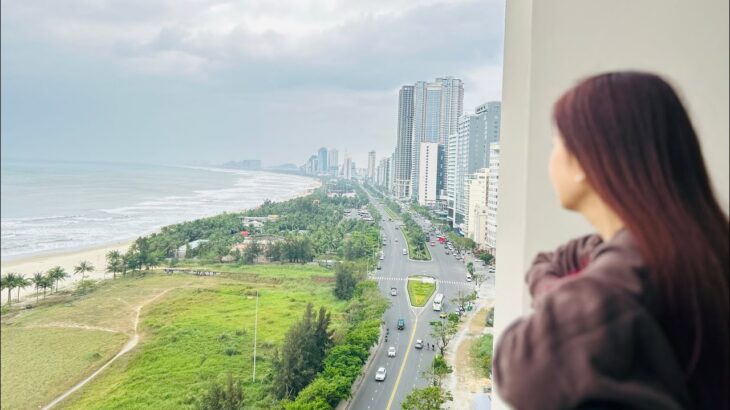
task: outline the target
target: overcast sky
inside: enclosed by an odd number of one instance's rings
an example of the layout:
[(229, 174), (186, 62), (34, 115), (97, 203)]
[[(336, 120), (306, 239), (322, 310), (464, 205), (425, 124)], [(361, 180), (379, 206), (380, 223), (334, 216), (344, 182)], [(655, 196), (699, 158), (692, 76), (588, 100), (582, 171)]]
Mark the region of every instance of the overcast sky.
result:
[(504, 0), (448, 1), (382, 0), (337, 1), (333, 0), (263, 0), (247, 1), (183, 0), (2, 0), (1, 20), (2, 108), (1, 134), (3, 158), (80, 159), (176, 163), (217, 162), (256, 158), (269, 165), (291, 162), (299, 165), (320, 146), (340, 149), (340, 161), (348, 151), (359, 166), (366, 166), (366, 152), (375, 148), (379, 159), (395, 147), (398, 87), (451, 74), (465, 82), (465, 111), (482, 102), (501, 99)]

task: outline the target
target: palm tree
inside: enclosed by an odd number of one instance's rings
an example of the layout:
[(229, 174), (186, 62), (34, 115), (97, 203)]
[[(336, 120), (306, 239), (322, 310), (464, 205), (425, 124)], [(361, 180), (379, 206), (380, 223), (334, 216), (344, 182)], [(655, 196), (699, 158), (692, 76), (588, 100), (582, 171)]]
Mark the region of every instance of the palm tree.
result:
[(106, 254), (107, 263), (106, 272), (110, 272), (113, 273), (113, 278), (116, 279), (116, 273), (121, 272), (122, 268), (121, 266), (122, 262), (122, 256), (118, 250), (112, 250)]
[(12, 273), (7, 273), (6, 276), (2, 277), (2, 287), (8, 289), (8, 302), (7, 302), (10, 307), (11, 303), (11, 294), (12, 290), (16, 287), (16, 280), (17, 274), (10, 272)]
[(19, 274), (16, 277), (16, 286), (18, 290), (17, 297), (16, 301), (19, 301), (19, 296), (21, 289), (23, 289), (31, 285), (32, 281), (28, 279), (25, 278), (25, 275)]
[(44, 276), (42, 282), (41, 281), (41, 286), (43, 289), (43, 295), (45, 300), (46, 294), (46, 289), (49, 288), (53, 289), (53, 284), (54, 280), (52, 277), (48, 276)]
[(74, 268), (74, 274), (76, 274), (80, 273), (82, 277), (82, 281), (85, 280), (85, 273), (94, 271), (95, 267), (89, 263), (91, 262), (85, 261), (81, 261), (79, 265)]
[(58, 287), (59, 281), (68, 278), (69, 276), (63, 268), (59, 266), (52, 267), (47, 273), (48, 277), (50, 278), (52, 282), (55, 282), (56, 292), (58, 291)]
[(31, 280), (35, 287), (36, 291), (36, 302), (38, 302), (38, 296), (39, 288), (46, 284), (47, 278), (43, 273), (44, 272), (36, 272)]

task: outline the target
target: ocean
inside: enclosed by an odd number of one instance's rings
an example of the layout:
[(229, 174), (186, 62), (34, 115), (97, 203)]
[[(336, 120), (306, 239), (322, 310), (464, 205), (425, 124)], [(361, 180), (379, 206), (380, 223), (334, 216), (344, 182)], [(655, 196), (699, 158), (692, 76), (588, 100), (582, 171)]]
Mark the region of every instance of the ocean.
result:
[(155, 231), (163, 226), (231, 211), (237, 211), (257, 206), (267, 199), (274, 201), (290, 198), (316, 186), (317, 182), (307, 177), (284, 174), (211, 168), (90, 162), (3, 160), (1, 165), (0, 202), (0, 255), (4, 261), (51, 252), (87, 248), (135, 238)]

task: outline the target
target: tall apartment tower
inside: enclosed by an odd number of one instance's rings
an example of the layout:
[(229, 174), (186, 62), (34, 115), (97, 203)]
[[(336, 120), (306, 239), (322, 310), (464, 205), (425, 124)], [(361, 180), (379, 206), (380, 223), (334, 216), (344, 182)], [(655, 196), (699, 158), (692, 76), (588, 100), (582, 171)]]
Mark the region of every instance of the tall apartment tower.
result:
[(354, 175), (353, 169), (354, 165), (354, 163), (353, 163), (350, 155), (346, 154), (343, 162), (342, 171), (342, 177), (347, 180), (351, 179)]
[(420, 188), (418, 194), (418, 203), (425, 206), (434, 204), (437, 198), (437, 194), (439, 186), (438, 180), (439, 172), (439, 160), (443, 159), (443, 155), (439, 155), (441, 144), (434, 142), (421, 142), (419, 164), (420, 162), (419, 177), (420, 179), (419, 184)]
[(499, 182), (500, 147), (500, 142), (490, 143), (490, 153), (489, 172), (487, 202), (487, 236), (486, 240), (487, 250), (491, 253), (495, 253), (497, 245), (497, 214), (498, 204)]
[(373, 150), (368, 153), (368, 160), (367, 177), (372, 184), (375, 180), (376, 174), (375, 175), (376, 161), (376, 152)]
[(489, 147), (491, 143), (500, 141), (501, 106), (501, 102), (497, 101), (492, 101), (480, 105), (475, 108), (475, 114), (480, 117), (480, 121), (483, 121), (485, 151), (487, 156), (486, 163), (488, 166), (489, 162), (490, 151)]
[(318, 150), (318, 171), (322, 173), (326, 173), (329, 171), (328, 162), (328, 152), (327, 148), (323, 147)]
[(328, 171), (330, 174), (337, 175), (339, 170), (338, 151), (337, 149), (330, 149), (328, 153)]
[(397, 142), (395, 153), (394, 174), (394, 195), (398, 198), (410, 198), (410, 187), (412, 160), (412, 155), (414, 104), (414, 86), (406, 85), (401, 87), (399, 94), (398, 117)]
[(411, 188), (411, 195), (413, 199), (418, 199), (420, 162), (420, 142), (434, 142), (446, 145), (450, 134), (456, 132), (458, 119), (463, 111), (463, 102), (464, 90), (462, 80), (451, 77), (438, 78), (433, 82), (418, 81), (414, 86), (414, 107), (412, 141)]

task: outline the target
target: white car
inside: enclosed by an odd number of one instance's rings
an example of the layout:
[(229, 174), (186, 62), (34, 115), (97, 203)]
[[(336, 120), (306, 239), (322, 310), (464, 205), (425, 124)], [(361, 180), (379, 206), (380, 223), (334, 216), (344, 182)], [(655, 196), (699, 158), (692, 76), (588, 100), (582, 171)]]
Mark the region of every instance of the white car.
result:
[(375, 376), (375, 380), (378, 381), (384, 381), (387, 373), (385, 368), (384, 367), (380, 367), (376, 372)]
[(469, 282), (471, 282), (473, 278), (472, 279), (472, 275), (468, 274), (466, 277), (466, 281)]
[(403, 255), (407, 255), (407, 249), (405, 248), (403, 248), (402, 253)]
[(388, 357), (395, 357), (396, 355), (396, 348), (394, 346), (390, 346), (388, 350)]
[(422, 349), (423, 347), (423, 341), (421, 339), (417, 339), (414, 347), (417, 349)]

